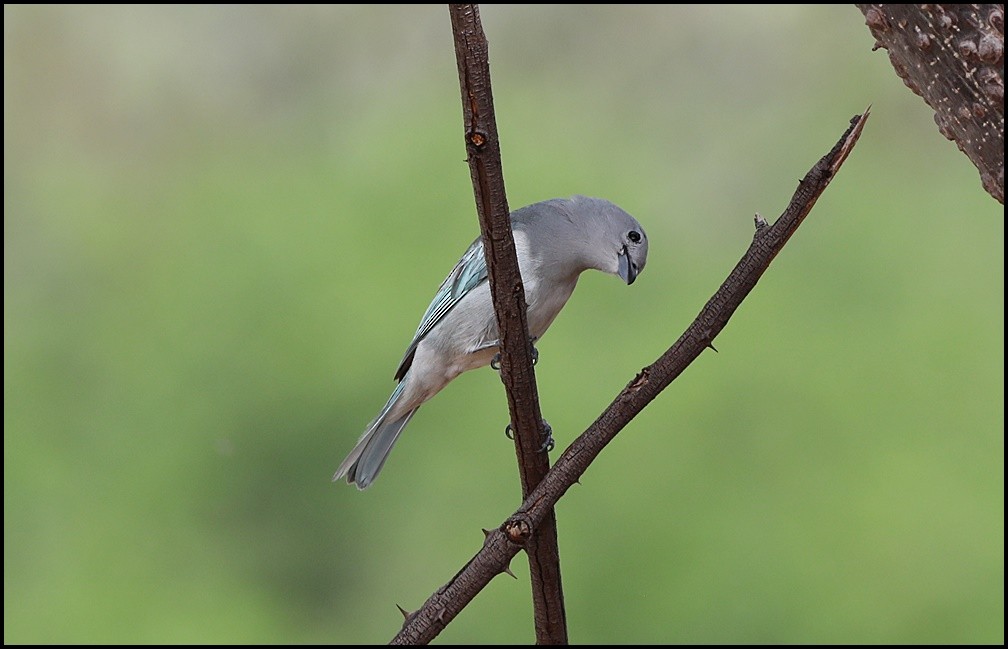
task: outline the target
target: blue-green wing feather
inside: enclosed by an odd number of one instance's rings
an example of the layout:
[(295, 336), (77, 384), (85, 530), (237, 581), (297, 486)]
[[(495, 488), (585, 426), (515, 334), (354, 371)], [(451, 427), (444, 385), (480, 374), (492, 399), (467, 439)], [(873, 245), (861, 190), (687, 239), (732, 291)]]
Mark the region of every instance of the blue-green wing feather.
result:
[(470, 246), (440, 287), (422, 318), (413, 339), (406, 351), (394, 377), (397, 380), (402, 380), (412, 363), (418, 344), (444, 317), (462, 298), (482, 282), (486, 281), (488, 274), (481, 238), (477, 238)]

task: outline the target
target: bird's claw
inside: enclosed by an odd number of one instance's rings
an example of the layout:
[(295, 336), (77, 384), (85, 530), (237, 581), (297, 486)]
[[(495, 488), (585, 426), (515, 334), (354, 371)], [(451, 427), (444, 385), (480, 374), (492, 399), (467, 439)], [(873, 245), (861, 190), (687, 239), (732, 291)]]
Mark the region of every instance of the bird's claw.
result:
[[(553, 450), (555, 446), (555, 442), (552, 436), (552, 427), (543, 419), (544, 436), (545, 438), (539, 449), (539, 452), (549, 452)], [(514, 427), (509, 423), (505, 429), (505, 434), (508, 439), (514, 440)]]
[[(501, 368), (501, 352), (497, 351), (492, 358), (490, 362), (491, 368), (499, 372)], [(539, 357), (539, 353), (536, 347), (533, 344), (532, 349), (532, 366), (536, 365)]]
[(555, 442), (552, 436), (552, 427), (544, 420), (542, 421), (544, 432), (544, 436), (545, 438), (539, 450), (541, 452), (549, 453), (555, 446)]

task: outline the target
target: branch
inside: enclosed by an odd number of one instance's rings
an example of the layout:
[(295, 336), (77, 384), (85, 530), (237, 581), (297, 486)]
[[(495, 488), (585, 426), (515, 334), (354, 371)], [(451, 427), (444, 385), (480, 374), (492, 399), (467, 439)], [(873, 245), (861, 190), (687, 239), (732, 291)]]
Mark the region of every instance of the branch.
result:
[[(528, 332), (525, 296), (518, 264), (505, 192), (489, 72), (487, 41), (479, 19), (478, 5), (449, 5), (460, 83), (467, 153), (476, 201), (500, 341), (500, 373), (506, 391), (524, 499), (549, 470), (549, 457), (541, 448), (546, 435), (540, 409), (533, 366), (532, 344)], [(537, 644), (567, 644), (566, 617), (562, 593), (555, 515), (551, 509), (525, 547), (529, 558)]]
[(934, 110), (939, 132), (958, 146), (979, 170), (982, 185), (995, 199), (1004, 205), (1004, 4), (949, 4), (858, 4), (876, 41), (874, 49), (887, 48), (892, 65), (905, 84)]
[(677, 377), (710, 345), (804, 219), (844, 162), (859, 138), (869, 114), (867, 110), (851, 120), (851, 125), (833, 148), (803, 178), (788, 207), (772, 226), (757, 215), (754, 239), (748, 250), (687, 330), (660, 358), (637, 374), (593, 424), (569, 446), (517, 511), (498, 528), (487, 533), (483, 547), (449, 582), (434, 593), (417, 612), (408, 615), (399, 634), (391, 642), (395, 644), (417, 644), (430, 642), (493, 577), (507, 570), (508, 563), (549, 516), (557, 502), (585, 471), (592, 461), (620, 430)]

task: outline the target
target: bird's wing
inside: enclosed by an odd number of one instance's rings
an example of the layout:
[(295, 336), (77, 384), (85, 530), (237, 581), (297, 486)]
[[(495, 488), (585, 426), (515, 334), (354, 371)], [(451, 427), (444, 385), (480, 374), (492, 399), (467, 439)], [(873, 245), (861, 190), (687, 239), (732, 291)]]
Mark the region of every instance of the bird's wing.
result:
[(397, 380), (402, 380), (412, 363), (418, 344), (466, 294), (488, 278), (488, 273), (481, 238), (477, 238), (470, 246), (440, 287), (422, 318), (412, 341), (407, 349), (394, 377)]

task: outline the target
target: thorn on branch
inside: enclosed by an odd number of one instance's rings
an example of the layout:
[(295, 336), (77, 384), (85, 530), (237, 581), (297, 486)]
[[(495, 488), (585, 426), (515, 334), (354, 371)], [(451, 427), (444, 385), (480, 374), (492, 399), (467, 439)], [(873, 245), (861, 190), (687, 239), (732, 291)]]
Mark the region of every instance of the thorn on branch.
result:
[(482, 533), (483, 531), (484, 537), (483, 546), (485, 547), (491, 543), (492, 534), (494, 530), (489, 530), (481, 528)]
[(410, 612), (406, 610), (402, 607), (396, 603), (397, 608), (404, 617), (404, 623), (410, 619), (416, 612)]
[(755, 228), (757, 233), (761, 231), (765, 228), (769, 226), (769, 224), (764, 217), (763, 217), (757, 212), (754, 217)]

